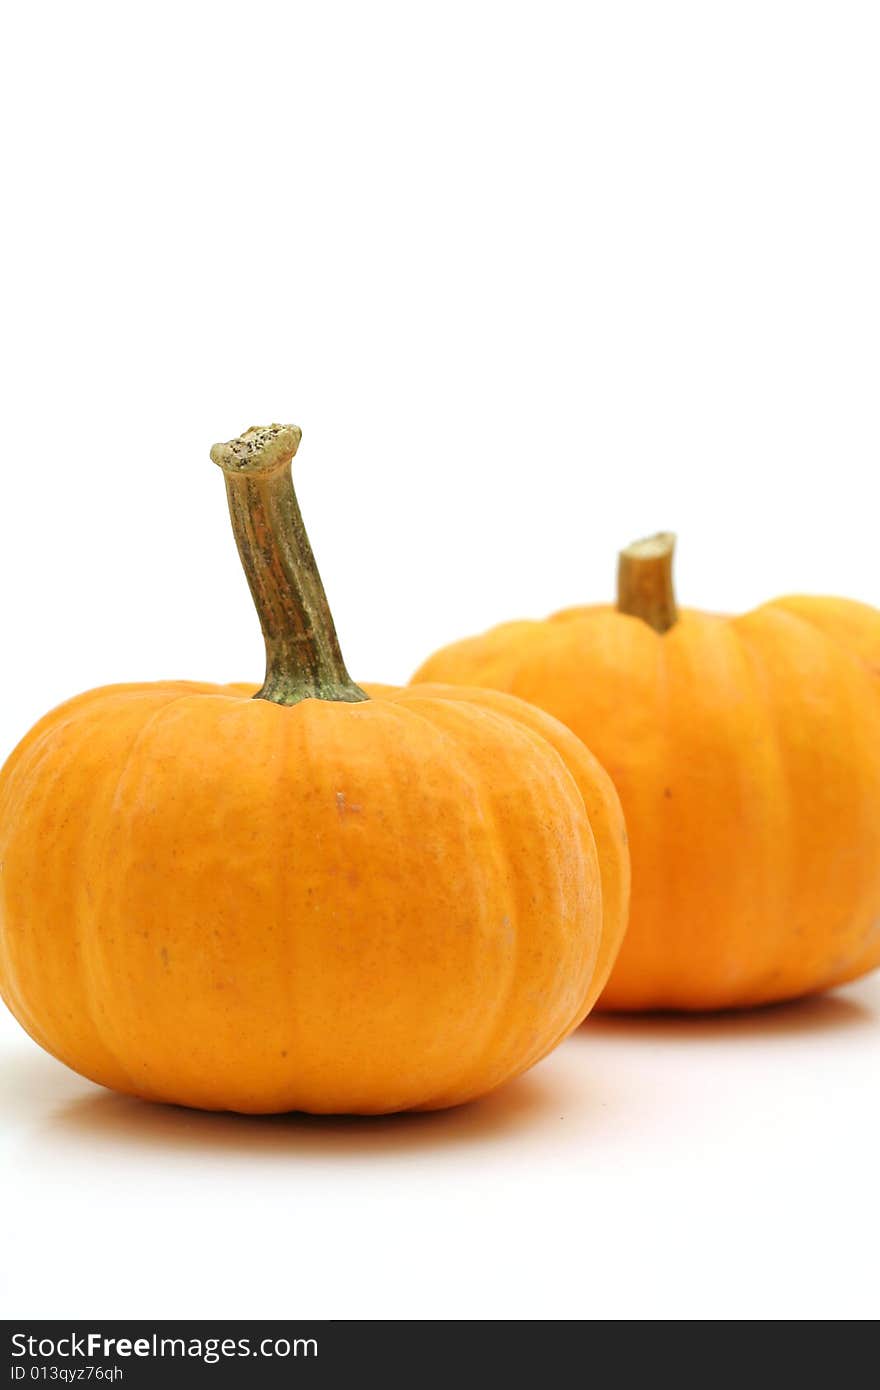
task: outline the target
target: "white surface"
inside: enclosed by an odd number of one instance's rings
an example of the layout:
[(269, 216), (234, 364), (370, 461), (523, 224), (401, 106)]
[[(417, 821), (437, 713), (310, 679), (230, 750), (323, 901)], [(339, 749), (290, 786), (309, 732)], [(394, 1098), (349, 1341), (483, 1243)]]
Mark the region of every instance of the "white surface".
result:
[(75, 1078), (2, 1022), (3, 1081), (4, 1303), (8, 1316), (566, 1318), (875, 1318), (880, 1311), (876, 1273), (880, 1220), (876, 1198), (880, 1145), (876, 1103), (880, 1056), (880, 980), (813, 1001), (729, 1019), (630, 1022), (593, 1019), (539, 1068), (482, 1103), (445, 1113), (374, 1120), (254, 1119), (208, 1115), (128, 1101)]
[[(486, 4), (34, 4), (6, 10), (1, 101), (7, 210), (0, 226), (2, 432), (3, 754), (43, 710), (79, 689), (120, 678), (258, 678), (261, 646), (207, 448), (253, 422), (292, 418), (304, 428), (297, 483), (352, 672), (360, 679), (403, 680), (436, 644), (502, 619), (611, 595), (617, 546), (660, 527), (678, 529), (681, 601), (736, 610), (788, 589), (838, 592), (880, 603), (877, 545), (878, 486), (880, 13), (871, 3)], [(507, 1094), (455, 1116), (364, 1124), (235, 1121), (144, 1109), (94, 1092), (2, 1023), (4, 1304), (11, 1314), (825, 1315), (876, 1315), (878, 983), (748, 1022), (594, 1026)]]

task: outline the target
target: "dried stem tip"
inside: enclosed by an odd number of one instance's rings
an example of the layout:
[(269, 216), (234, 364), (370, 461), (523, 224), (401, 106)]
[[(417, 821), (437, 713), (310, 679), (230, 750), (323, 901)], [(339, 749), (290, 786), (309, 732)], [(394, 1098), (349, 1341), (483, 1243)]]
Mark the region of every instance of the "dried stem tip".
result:
[(642, 619), (661, 635), (676, 623), (678, 616), (672, 576), (673, 558), (676, 538), (673, 533), (663, 532), (635, 542), (620, 552), (618, 568), (618, 611)]
[(265, 427), (251, 426), (239, 437), (226, 443), (215, 444), (210, 451), (210, 458), (228, 474), (239, 476), (271, 473), (291, 462), (297, 451), (301, 440), (301, 430), (295, 425), (273, 424)]

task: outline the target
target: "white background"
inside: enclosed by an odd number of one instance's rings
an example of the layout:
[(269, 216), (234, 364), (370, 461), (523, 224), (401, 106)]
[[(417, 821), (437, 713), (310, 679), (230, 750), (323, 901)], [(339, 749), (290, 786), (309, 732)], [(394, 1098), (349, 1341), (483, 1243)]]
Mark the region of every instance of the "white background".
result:
[[(2, 541), (3, 647), (2, 754), (46, 708), (86, 686), (137, 678), (259, 679), (262, 648), (207, 448), (252, 423), (293, 419), (305, 432), (294, 475), (352, 672), (361, 680), (404, 680), (435, 645), (493, 623), (611, 594), (618, 545), (661, 527), (679, 531), (678, 591), (684, 603), (737, 610), (786, 590), (837, 592), (880, 603), (877, 543), (880, 334), (880, 14), (872, 3), (555, 3), (83, 4), (8, 5), (2, 27)], [(449, 1115), (376, 1121), (245, 1120), (142, 1107), (89, 1086), (40, 1053), (7, 1015), (0, 1021), (3, 1307), (9, 1316), (854, 1317), (877, 1315), (880, 987), (876, 978), (830, 998), (749, 1017), (691, 1022), (592, 1022), (536, 1072), (484, 1103)]]

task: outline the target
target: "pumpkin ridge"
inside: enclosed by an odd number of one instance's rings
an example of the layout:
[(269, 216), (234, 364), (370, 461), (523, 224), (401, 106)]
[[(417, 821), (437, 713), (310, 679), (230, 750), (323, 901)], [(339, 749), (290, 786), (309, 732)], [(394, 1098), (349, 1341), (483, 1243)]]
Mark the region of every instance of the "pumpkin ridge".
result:
[[(822, 717), (828, 733), (836, 724), (848, 773), (848, 806), (853, 809), (857, 800), (865, 809), (857, 818), (865, 833), (854, 840), (863, 845), (873, 823), (869, 808), (870, 779), (858, 755), (852, 722), (844, 716), (841, 700), (851, 701), (853, 693), (852, 679), (859, 685), (870, 678), (865, 666), (851, 650), (799, 615), (769, 602), (730, 621), (730, 630), (750, 655), (758, 689), (762, 690), (774, 754), (776, 785), (786, 789), (772, 800), (777, 812), (786, 809), (785, 851), (781, 851), (778, 824), (775, 828), (773, 874), (779, 896), (777, 909), (766, 916), (776, 929), (774, 952), (784, 967), (750, 980), (749, 997), (759, 1004), (841, 984), (848, 974), (839, 965), (820, 964), (827, 951), (827, 941), (811, 922), (813, 900), (793, 865), (803, 861), (809, 831), (800, 808), (804, 799), (803, 770), (797, 756), (797, 744), (791, 741), (785, 704), (785, 688), (767, 669), (768, 651), (779, 651), (778, 625), (822, 659), (822, 680), (818, 688), (827, 711)], [(837, 929), (845, 941), (851, 942), (854, 922), (860, 915), (848, 889), (841, 888), (843, 900), (849, 904)], [(870, 861), (863, 849), (855, 880), (866, 887), (871, 877)], [(835, 845), (839, 856), (838, 829), (832, 817), (824, 853), (830, 855)], [(821, 774), (821, 765), (814, 770), (813, 783), (818, 790), (838, 783)], [(839, 873), (833, 858), (828, 859), (828, 873)], [(816, 872), (808, 858), (806, 874)], [(812, 726), (814, 738), (821, 726)]]
[(520, 950), (519, 937), (518, 906), (511, 891), (509, 865), (504, 862), (499, 847), (501, 840), (498, 830), (498, 818), (487, 792), (481, 785), (472, 757), (461, 738), (442, 724), (438, 725), (422, 710), (412, 708), (414, 703), (437, 703), (426, 699), (411, 703), (407, 701), (394, 702), (397, 708), (405, 710), (409, 716), (427, 723), (455, 749), (455, 755), (460, 768), (464, 756), (468, 766), (468, 780), (473, 789), (474, 798), (480, 809), (481, 817), (491, 828), (490, 840), (493, 845), (500, 878), (505, 882), (506, 911), (503, 915), (511, 922), (513, 943), (504, 991), (497, 996), (490, 1021), (486, 1026), (481, 1044), (473, 1048), (468, 1062), (454, 1079), (442, 1088), (420, 1102), (419, 1106), (426, 1109), (439, 1108), (442, 1104), (444, 1096), (461, 1094), (467, 1077), (482, 1070), (492, 1053), (496, 1034), (510, 1003), (517, 978)]
[(796, 839), (792, 809), (794, 801), (791, 791), (792, 774), (784, 756), (780, 736), (780, 715), (775, 694), (758, 644), (750, 632), (731, 619), (727, 627), (745, 654), (754, 679), (753, 691), (759, 693), (761, 718), (767, 730), (767, 747), (771, 749), (775, 780), (786, 788), (786, 795), (775, 799), (774, 809), (782, 822), (781, 832), (778, 822), (773, 828), (773, 862), (759, 888), (762, 905), (766, 904), (772, 886), (774, 902), (773, 921), (777, 926), (777, 947), (784, 946), (794, 894), (794, 870)]
[[(101, 1037), (98, 1022), (92, 1018), (82, 966), (81, 934), (76, 932), (75, 971), (80, 994), (92, 1035), (99, 1048), (128, 1083), (131, 1077), (126, 1068), (118, 1067), (116, 1056)], [(30, 744), (25, 737), (16, 749), (4, 769), (4, 783), (14, 756), (21, 754), (23, 766), (29, 771), (35, 750), (39, 750), (42, 744), (51, 742), (52, 736), (66, 731), (72, 726), (75, 730), (77, 722), (74, 716), (64, 718), (57, 728), (50, 723), (53, 712), (44, 717), (47, 721), (38, 737)], [(4, 993), (16, 999), (23, 1025), (43, 1045), (40, 1027), (32, 1025), (33, 1013), (27, 1000), (18, 987), (18, 981), (25, 976), (20, 961), (14, 967), (7, 956), (7, 967), (3, 981)], [(71, 1039), (65, 1038), (60, 1046), (47, 1047), (49, 1051), (65, 1063), (70, 1049)], [(43, 803), (51, 801), (52, 786), (41, 789)], [(77, 697), (80, 709), (89, 705), (86, 697)], [(15, 797), (15, 782), (7, 790), (7, 795)], [(90, 1069), (90, 1079), (100, 1082), (95, 1070)], [(78, 846), (85, 845), (85, 837), (79, 836)], [(66, 702), (55, 708), (61, 710)], [(75, 911), (70, 917), (76, 921)]]
[[(515, 723), (527, 743), (539, 751), (544, 759), (549, 752), (551, 764), (575, 798), (592, 852), (589, 856), (598, 866), (598, 856), (583, 796), (573, 775), (559, 751), (536, 730), (509, 718), (505, 713), (468, 700), (445, 701), (418, 693), (418, 687), (413, 687), (405, 699), (394, 703), (413, 712), (412, 703), (431, 704), (440, 717), (444, 732), (448, 732), (446, 718), (454, 705), (456, 718), (476, 718), (502, 730), (507, 723)], [(469, 1074), (484, 1073), (487, 1058), (499, 1050), (499, 1032), (509, 1020), (510, 1004), (519, 980), (519, 960), (522, 951), (521, 922), (529, 915), (518, 908), (515, 893), (512, 901), (517, 911), (508, 913), (512, 924), (518, 928), (514, 937), (514, 953), (504, 992), (496, 1001), (491, 1020), (473, 1060), (452, 1086), (421, 1103), (427, 1108), (441, 1104), (445, 1093), (460, 1094)], [(528, 1053), (528, 1060), (517, 1063), (516, 1075), (536, 1064), (584, 1020), (603, 924), (601, 890), (601, 879), (597, 873), (594, 904), (599, 924), (599, 933), (593, 938), (590, 963), (581, 1001), (572, 1020), (568, 1018), (551, 1042), (542, 1042)], [(480, 796), (481, 808), (495, 831), (494, 841), (503, 845), (505, 839), (500, 833), (501, 821), (493, 804), (480, 789), (479, 780), (474, 777)], [(454, 736), (459, 759), (463, 753), (471, 767), (473, 756), (462, 739)], [(516, 856), (507, 851), (501, 860), (505, 879), (510, 883), (510, 865)], [(511, 1076), (508, 1072), (491, 1084), (493, 1089)], [(419, 718), (427, 718), (423, 711), (419, 711)]]
[[(769, 836), (775, 846), (775, 827), (766, 825), (764, 808), (775, 811), (775, 799), (768, 795), (768, 764), (782, 774), (781, 751), (777, 734), (778, 717), (771, 703), (767, 675), (760, 659), (732, 625), (710, 623), (683, 676), (679, 673), (677, 709), (683, 689), (698, 681), (701, 664), (711, 669), (712, 700), (695, 706), (685, 722), (684, 743), (679, 725), (678, 746), (669, 750), (670, 783), (675, 804), (675, 771), (687, 742), (687, 724), (703, 723), (709, 732), (708, 744), (716, 750), (712, 763), (723, 770), (720, 781), (725, 790), (723, 802), (714, 813), (720, 870), (716, 879), (725, 889), (713, 918), (704, 906), (704, 923), (695, 953), (698, 957), (704, 941), (712, 948), (705, 970), (716, 981), (715, 987), (738, 994), (753, 986), (754, 962), (743, 958), (737, 942), (740, 924), (754, 917), (760, 952), (766, 953), (768, 935), (784, 941), (786, 912), (765, 913), (765, 860)], [(675, 981), (686, 978), (687, 959), (683, 959), (663, 990), (671, 1006), (688, 1011), (701, 1008), (702, 1001), (693, 997), (692, 987), (677, 987)], [(665, 911), (665, 920), (685, 920), (690, 916), (673, 883)], [(667, 869), (674, 861), (675, 836), (667, 830), (662, 861)], [(746, 758), (737, 748), (737, 735), (750, 749)], [(716, 804), (710, 794), (708, 815)], [(679, 644), (678, 657), (687, 650)], [(791, 905), (783, 894), (784, 908)]]
[[(111, 699), (114, 694), (146, 691), (160, 682), (144, 683), (133, 682), (128, 686), (124, 684), (103, 686), (60, 702), (42, 716), (40, 720), (25, 733), (13, 748), (0, 768), (5, 782), (14, 786), (14, 779), (19, 763), (36, 752), (50, 737), (54, 737), (76, 724), (79, 711), (85, 702), (90, 706), (106, 696)], [(64, 718), (58, 718), (64, 710)]]
[[(830, 642), (838, 649), (845, 652), (865, 670), (874, 686), (880, 674), (880, 667), (876, 666), (861, 653), (857, 651), (841, 636), (822, 625), (814, 616), (799, 610), (794, 610), (787, 605), (792, 600), (796, 601), (806, 596), (791, 594), (772, 600), (753, 611), (759, 613), (762, 609), (770, 608), (802, 624), (811, 630), (820, 634), (826, 641)], [(816, 596), (821, 600), (823, 596)]]
[[(561, 759), (581, 796), (598, 860), (602, 926), (599, 948), (587, 1000), (589, 1013), (607, 981), (611, 968), (619, 953), (624, 935), (631, 887), (627, 834), (619, 798), (611, 778), (598, 759), (566, 723), (536, 705), (509, 692), (463, 685), (436, 685), (430, 682), (417, 682), (390, 697), (448, 700), (453, 699), (490, 709), (530, 731), (549, 745)], [(372, 688), (374, 697), (380, 693)]]
[[(654, 664), (653, 696), (651, 727), (657, 741), (653, 751), (657, 760), (665, 766), (670, 762), (674, 739), (671, 728), (672, 716), (670, 691), (672, 682), (670, 667), (676, 648), (669, 642), (672, 634), (680, 631), (680, 622), (664, 633), (659, 633), (641, 618), (633, 614), (619, 614), (609, 608), (608, 612), (633, 626), (640, 642), (646, 642)], [(674, 886), (671, 861), (666, 849), (672, 837), (672, 830), (665, 815), (653, 820), (654, 843), (659, 847), (654, 859), (655, 872), (654, 894), (663, 906), (651, 908), (651, 916), (655, 922), (667, 919)], [(623, 937), (618, 957), (605, 989), (596, 1004), (597, 1012), (629, 1012), (646, 1006), (642, 1000), (635, 1002), (631, 996), (619, 1001), (615, 972), (617, 965), (622, 963), (625, 971), (628, 956), (633, 951), (628, 931)], [(644, 932), (640, 945), (642, 952), (649, 953), (655, 968), (665, 971), (666, 944), (660, 931)], [(631, 909), (638, 906), (642, 891), (642, 879), (633, 874)], [(638, 829), (627, 822), (631, 848)], [(584, 629), (590, 625), (591, 618), (584, 618)], [(598, 744), (600, 760), (603, 751), (601, 740)], [(580, 737), (580, 731), (571, 725), (573, 731)]]
[[(110, 1041), (107, 1030), (109, 1024), (101, 1019), (101, 1011), (97, 1006), (98, 992), (95, 981), (95, 967), (100, 939), (93, 930), (83, 930), (82, 895), (89, 878), (87, 874), (82, 876), (82, 885), (75, 915), (80, 924), (81, 945), (78, 956), (83, 983), (83, 992), (90, 1018), (101, 1043), (131, 1087), (134, 1094), (151, 1093), (151, 1088), (135, 1078), (120, 1055), (116, 1040)], [(121, 761), (112, 791), (105, 804), (113, 811), (117, 811), (121, 788), (129, 772), (138, 749), (155, 727), (171, 708), (188, 699), (199, 698), (198, 694), (187, 693), (173, 697), (152, 713), (137, 731)], [(93, 924), (101, 917), (100, 896), (90, 914)], [(96, 805), (93, 799), (89, 821), (96, 819)], [(84, 846), (88, 839), (84, 833), (79, 843)], [(98, 874), (97, 883), (103, 883), (103, 877)]]
[[(471, 1088), (465, 1084), (468, 1077), (485, 1073), (487, 1059), (491, 1057), (498, 1029), (509, 1006), (517, 980), (520, 952), (520, 913), (511, 881), (508, 855), (502, 852), (498, 818), (488, 788), (484, 786), (473, 756), (459, 730), (450, 729), (443, 720), (444, 708), (441, 702), (420, 696), (415, 702), (407, 699), (392, 702), (396, 708), (405, 712), (405, 716), (426, 724), (448, 745), (460, 774), (467, 766), (467, 779), (482, 820), (489, 830), (487, 838), (493, 847), (494, 875), (504, 884), (505, 910), (502, 916), (511, 922), (513, 947), (507, 969), (504, 989), (496, 995), (489, 1018), (484, 1023), (481, 1042), (469, 1037), (469, 1058), (446, 1084), (418, 1102), (416, 1108), (425, 1109), (446, 1108), (449, 1096), (469, 1095)], [(483, 722), (484, 711), (475, 706), (464, 706), (464, 719)], [(432, 714), (440, 714), (439, 722), (434, 719), (419, 705), (428, 705)]]
[[(292, 718), (279, 721), (280, 727), (277, 735), (280, 741), (277, 772), (273, 793), (279, 825), (287, 812), (286, 785), (293, 741), (294, 723)], [(276, 856), (275, 890), (278, 920), (282, 926), (293, 918), (290, 908), (290, 894), (288, 890), (288, 874), (283, 852)], [(289, 980), (298, 982), (296, 963), (297, 945), (294, 932), (288, 932), (281, 948)], [(288, 1013), (290, 1036), (287, 1053), (296, 1056), (301, 1044), (301, 1033), (295, 1001), (291, 999)], [(306, 733), (300, 733), (301, 745), (307, 742)]]

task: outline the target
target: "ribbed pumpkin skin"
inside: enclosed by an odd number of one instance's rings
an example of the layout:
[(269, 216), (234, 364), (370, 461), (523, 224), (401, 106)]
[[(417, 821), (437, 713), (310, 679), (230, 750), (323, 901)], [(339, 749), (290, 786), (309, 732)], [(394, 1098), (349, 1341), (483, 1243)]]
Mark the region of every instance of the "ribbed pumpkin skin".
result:
[[(310, 699), (289, 707), (249, 698), (254, 688), (164, 683), (94, 690), (51, 712), (25, 737), (0, 774), (0, 984), (11, 1011), (41, 1045), (81, 1074), (124, 1093), (197, 1107), (243, 1111), (377, 1112), (449, 1106), (480, 1095), (534, 1064), (581, 1021), (596, 992), (625, 915), (626, 854), (616, 794), (568, 733), (512, 700), (479, 706), (458, 690), (448, 699), (407, 690), (352, 704)], [(608, 858), (609, 898), (606, 927), (591, 813)], [(571, 771), (557, 750), (570, 739)]]
[(871, 607), (839, 599), (790, 597), (731, 620), (687, 610), (663, 636), (638, 619), (603, 606), (568, 610), (544, 622), (514, 622), (442, 650), (426, 662), (414, 679), (489, 685), (537, 703), (582, 737), (610, 774), (619, 792), (629, 833), (632, 868), (630, 927), (599, 1008), (622, 1010), (667, 1009), (699, 1010), (753, 1005), (804, 995), (855, 978), (880, 964), (880, 613)]
[(602, 932), (585, 1011), (589, 1013), (604, 990), (627, 929), (630, 894), (630, 862), (627, 833), (619, 797), (609, 776), (592, 752), (559, 721), (549, 716), (535, 705), (503, 693), (487, 689), (421, 683), (418, 689), (369, 686), (370, 692), (410, 703), (414, 697), (448, 700), (462, 700), (496, 712), (521, 724), (548, 742), (557, 752), (574, 779), (584, 803), (597, 853), (602, 899)]

